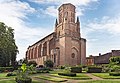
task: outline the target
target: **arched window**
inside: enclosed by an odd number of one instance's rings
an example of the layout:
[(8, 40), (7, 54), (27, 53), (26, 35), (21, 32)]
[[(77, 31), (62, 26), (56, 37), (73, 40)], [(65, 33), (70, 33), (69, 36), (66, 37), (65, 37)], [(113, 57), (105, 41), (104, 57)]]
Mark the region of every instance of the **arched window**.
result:
[(75, 58), (75, 53), (72, 53), (71, 57), (74, 58)]

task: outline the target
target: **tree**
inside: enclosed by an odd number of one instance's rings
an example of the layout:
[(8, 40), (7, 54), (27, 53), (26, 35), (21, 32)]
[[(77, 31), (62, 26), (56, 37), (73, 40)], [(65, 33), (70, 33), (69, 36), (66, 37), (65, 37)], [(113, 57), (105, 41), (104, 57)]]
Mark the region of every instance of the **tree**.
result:
[(12, 29), (12, 28), (5, 25), (4, 23), (0, 22), (0, 66), (6, 66), (15, 65), (16, 57), (16, 56), (18, 52), (18, 48), (16, 44), (15, 45), (14, 33), (14, 29)]
[(45, 66), (48, 67), (52, 68), (54, 65), (53, 61), (49, 60), (46, 60), (44, 63)]
[(111, 70), (112, 71), (118, 71), (116, 72), (120, 71), (120, 56), (113, 56), (115, 57), (111, 57), (110, 60), (110, 65), (109, 63)]
[(111, 57), (110, 59), (110, 63), (118, 65), (120, 64), (120, 56), (114, 56), (116, 57)]

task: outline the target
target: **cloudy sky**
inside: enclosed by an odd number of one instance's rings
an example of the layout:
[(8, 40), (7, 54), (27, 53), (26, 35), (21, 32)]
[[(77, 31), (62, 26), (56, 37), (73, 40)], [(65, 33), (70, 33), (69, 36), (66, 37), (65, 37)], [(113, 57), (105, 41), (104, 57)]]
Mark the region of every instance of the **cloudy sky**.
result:
[(0, 22), (4, 22), (7, 26), (10, 26), (15, 29), (15, 37), (16, 43), (19, 49), (19, 53), (17, 56), (17, 60), (21, 59), (21, 58), (25, 57), (25, 50), (26, 52), (28, 46), (31, 45), (37, 41), (44, 37), (55, 30), (54, 29), (55, 20), (57, 17), (57, 10), (60, 5), (64, 3), (71, 3), (75, 5), (76, 7), (76, 12), (77, 16), (79, 16), (81, 24), (81, 36), (87, 39), (87, 56), (91, 55), (98, 55), (99, 53), (103, 54), (111, 51), (112, 50), (119, 50), (120, 48), (120, 4), (119, 6), (120, 0), (0, 0)]

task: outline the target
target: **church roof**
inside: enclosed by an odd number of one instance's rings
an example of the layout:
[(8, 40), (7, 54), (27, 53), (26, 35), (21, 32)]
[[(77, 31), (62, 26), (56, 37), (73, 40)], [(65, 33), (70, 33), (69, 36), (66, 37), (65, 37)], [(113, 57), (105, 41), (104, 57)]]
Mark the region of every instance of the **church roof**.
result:
[(39, 43), (40, 42), (44, 40), (52, 35), (54, 35), (55, 32), (54, 32), (50, 34), (38, 41), (32, 45), (27, 48), (34, 46), (34, 45)]

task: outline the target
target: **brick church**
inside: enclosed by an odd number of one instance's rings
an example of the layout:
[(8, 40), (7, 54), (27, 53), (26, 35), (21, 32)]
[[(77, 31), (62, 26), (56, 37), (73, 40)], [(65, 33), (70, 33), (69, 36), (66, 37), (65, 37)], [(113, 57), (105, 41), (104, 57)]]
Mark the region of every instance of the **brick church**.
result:
[(75, 11), (76, 7), (70, 3), (66, 3), (68, 4), (62, 4), (58, 9), (58, 19), (56, 19), (55, 27), (54, 32), (45, 37), (32, 45), (28, 47), (27, 51), (26, 52), (26, 57), (28, 61), (36, 61), (38, 65), (43, 65), (45, 61), (49, 59), (53, 61), (55, 66), (65, 65), (69, 65), (70, 66), (83, 64), (84, 65), (86, 61), (86, 39), (82, 38), (81, 39), (80, 29), (80, 25), (79, 18), (74, 15), (76, 14)]

